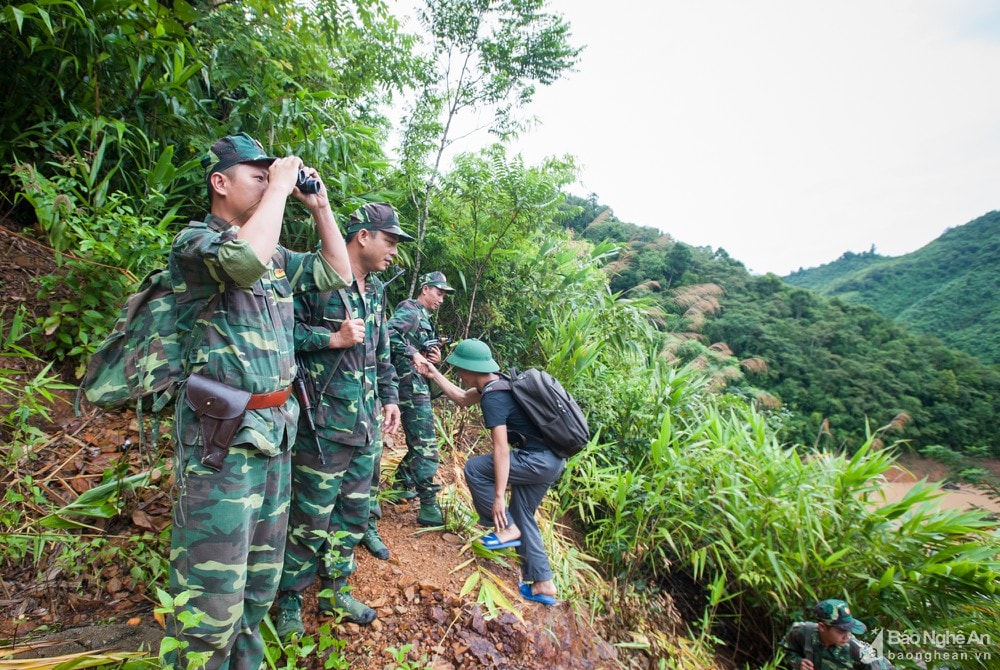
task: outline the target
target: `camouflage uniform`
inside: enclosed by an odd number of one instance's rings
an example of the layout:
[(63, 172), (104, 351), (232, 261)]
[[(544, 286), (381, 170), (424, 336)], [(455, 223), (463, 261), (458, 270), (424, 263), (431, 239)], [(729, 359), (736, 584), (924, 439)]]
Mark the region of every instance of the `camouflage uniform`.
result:
[(418, 351), (422, 343), (437, 336), (428, 310), (417, 300), (407, 300), (400, 303), (388, 323), (393, 363), (399, 377), (399, 389), (401, 418), (407, 445), (407, 452), (397, 468), (396, 479), (405, 488), (415, 488), (422, 502), (433, 501), (440, 486), (435, 484), (433, 480), (439, 466), (439, 451), (430, 396), (428, 380), (413, 369), (412, 353)]
[[(382, 449), (381, 426), (381, 405), (398, 404), (397, 378), (390, 361), (389, 343), (384, 315), (384, 294), (381, 283), (369, 274), (363, 300), (356, 282), (346, 291), (352, 316), (365, 319), (365, 341), (346, 349), (329, 349), (330, 333), (337, 331), (346, 316), (343, 300), (337, 291), (324, 297), (314, 294), (295, 299), (295, 349), (306, 353), (302, 360), (312, 381), (316, 423), (322, 453), (318, 453), (314, 439), (302, 425), (293, 452), (293, 497), (280, 591), (301, 592), (312, 584), (317, 573), (342, 580), (354, 572), (353, 551), (365, 532), (369, 516), (370, 490)], [(342, 352), (342, 359), (325, 390), (315, 388), (325, 380)]]
[[(290, 399), (282, 406), (246, 411), (219, 472), (200, 463), (202, 436), (198, 420), (182, 399), (176, 403), (175, 475), (177, 486), (170, 554), (170, 589), (173, 596), (191, 590), (192, 598), (180, 609), (168, 632), (189, 646), (181, 653), (210, 652), (206, 668), (258, 668), (264, 660), (259, 625), (274, 597), (281, 568), (288, 509), (290, 464), (289, 447), (296, 435), (298, 403)], [(246, 241), (236, 240), (237, 228), (212, 215), (204, 222), (192, 222), (175, 237), (169, 257), (169, 270), (176, 295), (178, 330), (193, 340), (188, 361), (189, 370), (251, 393), (269, 393), (288, 388), (295, 374), (292, 329), (294, 293), (342, 288), (346, 282), (317, 254), (291, 252), (279, 246), (267, 265), (262, 265)], [(222, 292), (217, 307), (203, 320), (193, 323), (208, 300)], [(201, 613), (201, 621), (181, 631), (179, 620)]]
[[(802, 659), (808, 657), (813, 663), (815, 669), (830, 670), (887, 670), (892, 667), (885, 659), (875, 657), (874, 653), (868, 645), (852, 638), (847, 645), (825, 647), (820, 639), (818, 626), (811, 622), (797, 622), (791, 627), (781, 642), (785, 655), (781, 667), (790, 670), (798, 670)], [(807, 647), (812, 653), (806, 654)]]
[[(818, 623), (810, 622), (799, 622), (792, 625), (780, 644), (784, 652), (782, 667), (788, 670), (799, 670), (803, 658), (812, 661), (814, 670), (892, 670), (892, 666), (886, 659), (878, 657), (869, 645), (851, 637), (846, 644), (827, 646), (823, 643)], [(867, 629), (863, 623), (854, 618), (847, 603), (838, 599), (827, 599), (816, 604), (813, 613), (817, 621), (828, 627), (834, 627), (856, 634), (863, 634)]]

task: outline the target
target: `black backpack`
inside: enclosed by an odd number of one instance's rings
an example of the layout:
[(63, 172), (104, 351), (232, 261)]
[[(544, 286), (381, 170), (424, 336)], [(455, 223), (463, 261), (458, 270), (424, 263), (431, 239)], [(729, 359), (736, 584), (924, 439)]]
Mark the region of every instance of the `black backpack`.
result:
[(547, 372), (535, 369), (520, 371), (512, 368), (507, 375), (502, 375), (501, 380), (488, 386), (486, 392), (497, 390), (510, 390), (518, 404), (540, 431), (541, 435), (530, 435), (545, 443), (555, 454), (563, 458), (568, 458), (578, 453), (588, 444), (590, 437), (587, 420), (577, 403), (558, 381)]

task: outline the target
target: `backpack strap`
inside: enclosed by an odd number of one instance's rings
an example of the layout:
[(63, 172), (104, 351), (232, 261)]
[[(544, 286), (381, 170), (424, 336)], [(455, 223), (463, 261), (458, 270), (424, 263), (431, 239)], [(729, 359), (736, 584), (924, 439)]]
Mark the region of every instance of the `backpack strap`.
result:
[[(515, 378), (518, 373), (515, 368), (511, 368), (507, 374), (500, 373), (500, 379), (492, 381), (482, 390), (481, 394), (484, 395), (489, 392), (506, 390), (511, 392), (516, 402), (520, 408), (521, 405), (513, 391), (511, 380)], [(551, 448), (548, 443), (543, 437), (536, 435), (513, 430), (508, 426), (508, 433), (512, 433), (520, 438), (520, 442), (522, 446), (527, 443), (527, 438), (531, 438), (541, 443), (551, 450)], [(529, 417), (529, 423), (531, 422)]]
[[(346, 349), (338, 349), (334, 356), (332, 366), (322, 382), (315, 387), (318, 392), (315, 401), (317, 404), (338, 370), (346, 353)], [(345, 289), (339, 289), (337, 293), (344, 305), (345, 311), (345, 318), (351, 320), (355, 318)], [(333, 292), (325, 292), (321, 294), (321, 300), (320, 304), (325, 305), (329, 300)]]
[(818, 629), (818, 625), (812, 622), (802, 623), (805, 632), (803, 646), (804, 658), (810, 660), (813, 664), (814, 670), (822, 670), (822, 659), (821, 655), (817, 658), (814, 653), (813, 644), (813, 633)]

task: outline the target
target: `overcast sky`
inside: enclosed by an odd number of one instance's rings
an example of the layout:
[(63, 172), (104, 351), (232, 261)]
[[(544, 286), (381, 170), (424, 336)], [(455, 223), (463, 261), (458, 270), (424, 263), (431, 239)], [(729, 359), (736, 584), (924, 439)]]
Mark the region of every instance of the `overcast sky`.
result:
[(550, 7), (570, 20), (574, 43), (587, 45), (576, 72), (538, 93), (530, 109), (540, 124), (514, 146), (532, 164), (547, 155), (573, 154), (583, 166), (577, 195), (593, 193), (623, 221), (659, 228), (684, 243), (723, 248), (755, 273), (782, 273), (833, 261), (845, 251), (866, 251), (874, 244), (880, 254), (895, 256), (915, 250), (951, 228), (1000, 207), (1000, 0), (617, 0), (551, 0)]

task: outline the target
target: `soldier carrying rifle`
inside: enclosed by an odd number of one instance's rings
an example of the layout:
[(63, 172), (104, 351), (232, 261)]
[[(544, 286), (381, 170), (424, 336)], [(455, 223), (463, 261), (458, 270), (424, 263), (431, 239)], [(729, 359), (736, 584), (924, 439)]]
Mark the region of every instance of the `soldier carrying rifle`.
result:
[(439, 463), (439, 447), (435, 429), (428, 380), (414, 371), (412, 356), (418, 351), (435, 365), (441, 361), (441, 347), (450, 340), (437, 336), (431, 314), (439, 309), (447, 295), (454, 292), (443, 273), (436, 271), (421, 276), (418, 298), (401, 302), (388, 323), (393, 363), (399, 377), (399, 391), (401, 418), (407, 445), (407, 452), (397, 468), (393, 481), (392, 496), (397, 501), (419, 497), (420, 505), (416, 523), (426, 526), (438, 526), (444, 523), (436, 498), (440, 486), (433, 482)]

